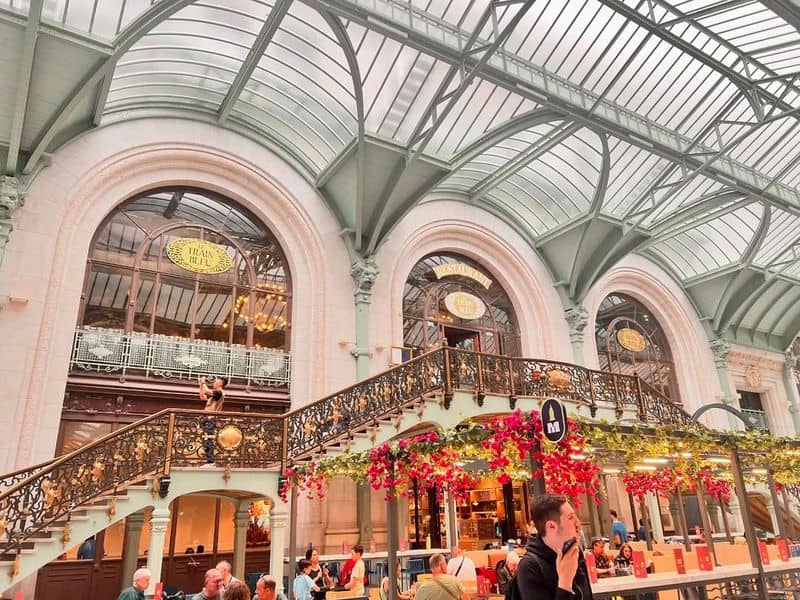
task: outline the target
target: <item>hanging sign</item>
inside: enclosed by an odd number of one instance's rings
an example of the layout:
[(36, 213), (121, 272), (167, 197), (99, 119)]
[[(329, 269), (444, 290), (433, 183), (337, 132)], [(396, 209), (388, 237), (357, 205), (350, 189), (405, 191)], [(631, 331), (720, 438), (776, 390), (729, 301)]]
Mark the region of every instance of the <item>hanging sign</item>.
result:
[(231, 257), (223, 247), (214, 243), (193, 238), (178, 238), (168, 243), (166, 250), (168, 258), (179, 267), (188, 271), (206, 274), (217, 274), (222, 273), (230, 269), (232, 265)]
[(450, 313), (464, 320), (472, 320), (480, 318), (485, 314), (486, 306), (482, 300), (476, 296), (465, 292), (452, 292), (445, 297), (444, 302), (445, 306)]
[(555, 399), (548, 399), (543, 403), (540, 414), (543, 428), (543, 433), (546, 439), (555, 443), (561, 441), (566, 434), (567, 428), (567, 417), (566, 410), (563, 404)]
[(432, 268), (438, 280), (450, 276), (461, 276), (475, 281), (487, 289), (491, 286), (492, 280), (476, 269), (464, 263), (446, 263), (437, 265)]
[(616, 333), (617, 341), (622, 347), (632, 352), (640, 352), (647, 347), (647, 342), (644, 336), (633, 328), (621, 328)]

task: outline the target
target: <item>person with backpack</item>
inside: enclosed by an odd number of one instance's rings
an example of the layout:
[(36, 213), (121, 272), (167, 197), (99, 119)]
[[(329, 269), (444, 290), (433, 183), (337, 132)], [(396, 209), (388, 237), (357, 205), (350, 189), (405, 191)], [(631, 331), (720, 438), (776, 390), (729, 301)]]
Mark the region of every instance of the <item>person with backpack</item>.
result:
[(520, 560), (520, 556), (514, 551), (510, 551), (506, 556), (506, 558), (498, 562), (495, 568), (496, 576), (497, 574), (498, 592), (501, 594), (505, 594), (513, 577), (517, 572)]
[[(506, 600), (594, 600), (587, 569), (578, 543), (581, 525), (580, 519), (564, 495), (545, 494), (533, 500), (532, 515), (538, 535), (530, 536), (526, 549), (527, 553), (521, 558), (517, 573), (510, 583), (505, 596)], [(564, 553), (565, 543), (568, 549)]]

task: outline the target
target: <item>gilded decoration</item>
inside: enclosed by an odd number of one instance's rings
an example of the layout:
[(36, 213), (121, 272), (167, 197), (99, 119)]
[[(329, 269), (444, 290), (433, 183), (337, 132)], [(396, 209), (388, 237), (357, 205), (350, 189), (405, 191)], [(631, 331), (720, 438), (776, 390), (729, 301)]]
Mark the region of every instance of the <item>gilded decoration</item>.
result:
[(167, 243), (166, 253), (169, 259), (180, 268), (191, 272), (207, 274), (218, 274), (228, 271), (232, 265), (232, 260), (225, 248), (217, 244), (207, 241), (194, 238), (179, 238)]
[(761, 386), (762, 382), (762, 376), (761, 371), (756, 365), (751, 364), (746, 367), (745, 372), (745, 380), (748, 386), (752, 388), (757, 388)]
[(475, 320), (480, 318), (486, 313), (486, 304), (478, 297), (469, 293), (457, 291), (449, 294), (444, 298), (444, 303), (446, 308), (450, 313), (459, 318), (465, 320)]
[(547, 376), (548, 383), (554, 387), (559, 388), (566, 388), (570, 386), (571, 380), (570, 374), (560, 369), (555, 369), (548, 371)]
[(234, 425), (227, 425), (220, 430), (217, 435), (217, 442), (224, 450), (234, 450), (242, 443), (243, 437), (242, 431)]
[(616, 333), (617, 341), (624, 348), (632, 352), (641, 352), (647, 348), (648, 343), (645, 337), (640, 333), (634, 329), (627, 327), (619, 329)]

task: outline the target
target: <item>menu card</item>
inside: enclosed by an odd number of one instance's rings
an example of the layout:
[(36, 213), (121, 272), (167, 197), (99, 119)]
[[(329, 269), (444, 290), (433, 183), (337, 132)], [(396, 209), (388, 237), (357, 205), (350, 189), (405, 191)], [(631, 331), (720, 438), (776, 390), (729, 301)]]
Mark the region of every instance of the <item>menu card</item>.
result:
[(153, 598), (156, 599), (160, 599), (162, 596), (163, 584), (164, 583), (159, 581), (155, 585), (154, 593)]
[(760, 557), (763, 565), (770, 565), (770, 559), (766, 543), (762, 540), (758, 540), (758, 548)]
[(591, 583), (598, 583), (598, 577), (596, 559), (590, 551), (585, 557), (589, 578)]
[(487, 578), (482, 576), (477, 576), (477, 586), (476, 584), (477, 591), (477, 596), (484, 597), (488, 595), (489, 587), (488, 583), (489, 583)]
[(711, 557), (710, 551), (707, 545), (699, 544), (695, 546), (695, 550), (698, 560), (698, 568), (702, 571), (712, 571), (714, 567)]
[(776, 538), (776, 544), (778, 549), (779, 555), (781, 561), (790, 561), (790, 553), (788, 543), (786, 539), (780, 538)]
[(673, 550), (677, 574), (686, 574), (686, 566), (684, 558), (683, 549), (681, 548), (674, 548)]
[(634, 576), (638, 578), (647, 578), (647, 568), (645, 559), (644, 552), (639, 550), (635, 550), (632, 554), (633, 572)]

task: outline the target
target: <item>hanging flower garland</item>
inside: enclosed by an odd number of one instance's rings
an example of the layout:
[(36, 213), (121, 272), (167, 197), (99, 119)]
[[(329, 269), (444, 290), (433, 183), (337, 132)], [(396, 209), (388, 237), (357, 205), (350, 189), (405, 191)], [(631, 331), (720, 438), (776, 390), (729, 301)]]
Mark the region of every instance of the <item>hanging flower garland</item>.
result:
[[(518, 410), (511, 414), (495, 418), (484, 424), (472, 422), (460, 430), (443, 432), (433, 431), (402, 440), (382, 444), (366, 452), (352, 453), (295, 466), (286, 472), (286, 481), (280, 492), (284, 502), (290, 488), (294, 486), (311, 498), (323, 496), (330, 480), (337, 475), (345, 475), (359, 482), (368, 482), (375, 490), (384, 489), (388, 500), (393, 493), (407, 497), (415, 482), (420, 489), (435, 488), (441, 491), (446, 487), (454, 495), (463, 497), (476, 486), (481, 476), (496, 477), (501, 483), (530, 478), (529, 459), (531, 451), (542, 467), (532, 476), (544, 478), (549, 491), (566, 495), (579, 505), (586, 490), (598, 490), (599, 466), (585, 455), (586, 442), (573, 420), (568, 420), (569, 432), (558, 444), (549, 443), (542, 435), (539, 411), (523, 412)], [(476, 460), (486, 461), (488, 468), (481, 471), (467, 470), (467, 462)]]

